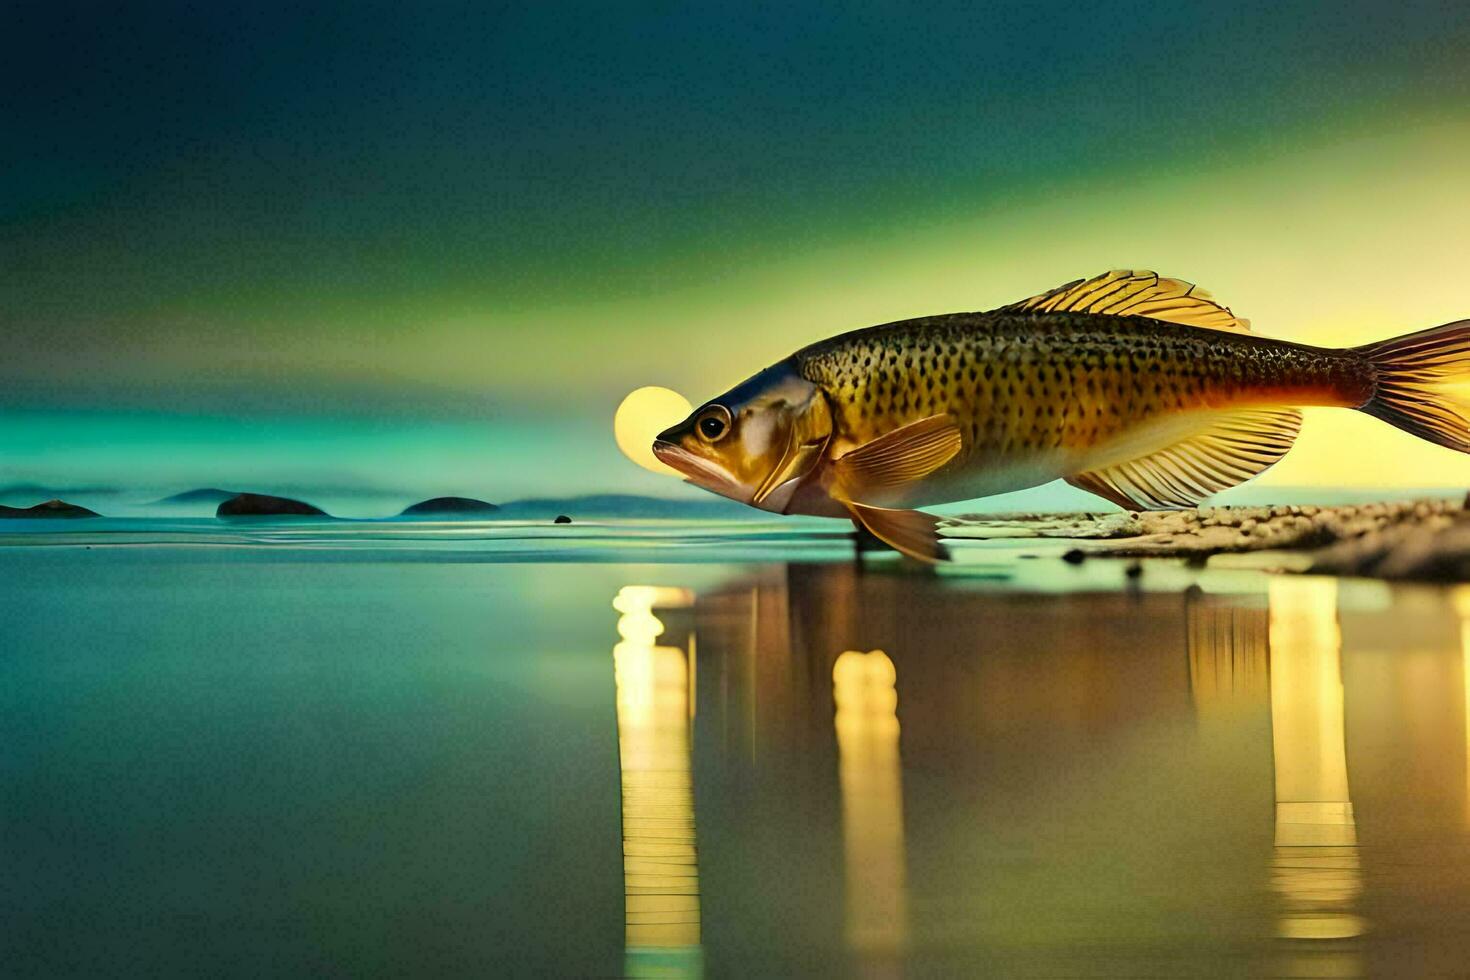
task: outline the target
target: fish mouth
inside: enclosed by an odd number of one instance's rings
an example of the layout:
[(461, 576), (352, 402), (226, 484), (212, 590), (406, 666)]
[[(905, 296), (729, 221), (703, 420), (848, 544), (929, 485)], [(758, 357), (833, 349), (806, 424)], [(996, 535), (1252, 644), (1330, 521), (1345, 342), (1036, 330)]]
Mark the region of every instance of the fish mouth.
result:
[(723, 496), (746, 503), (748, 495), (735, 479), (722, 467), (689, 451), (678, 444), (662, 439), (656, 439), (651, 449), (656, 458), (682, 475), (686, 481)]
[(673, 442), (663, 439), (656, 439), (652, 447), (653, 454), (659, 461), (673, 468), (682, 474), (692, 479), (698, 476), (715, 477), (728, 481), (728, 477), (719, 467)]
[(681, 464), (689, 457), (688, 453), (674, 443), (660, 438), (655, 440), (652, 446), (652, 451), (655, 457), (661, 462), (683, 472), (685, 468)]

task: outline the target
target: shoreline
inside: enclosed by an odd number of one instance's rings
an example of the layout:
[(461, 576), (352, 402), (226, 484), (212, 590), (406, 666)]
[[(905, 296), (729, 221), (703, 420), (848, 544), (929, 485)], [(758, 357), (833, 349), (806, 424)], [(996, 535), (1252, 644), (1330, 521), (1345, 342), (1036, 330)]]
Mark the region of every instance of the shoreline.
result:
[(990, 540), (1002, 538), (1061, 538), (1083, 542), (1065, 556), (1076, 563), (1091, 558), (1185, 558), (1202, 564), (1215, 555), (1274, 551), (1306, 558), (1307, 562), (1283, 562), (1281, 569), (1308, 573), (1446, 582), (1470, 581), (1470, 514), (1464, 501), (1434, 499), (1333, 506), (1296, 505), (1203, 507), (1196, 510), (1079, 514), (965, 515), (949, 519), (941, 525), (942, 537), (964, 540)]
[[(1174, 559), (1202, 569), (1220, 555), (1251, 555), (1244, 562), (1259, 570), (1444, 583), (1470, 582), (1470, 512), (1465, 501), (1439, 498), (1336, 505), (1284, 504), (1144, 512), (1042, 512), (940, 516), (939, 532), (945, 540), (1020, 550), (1050, 544), (1044, 556), (1077, 565), (1091, 559)], [(38, 544), (95, 546), (137, 544), (302, 546), (318, 548), (365, 547), (371, 542), (481, 551), (513, 550), (519, 560), (575, 560), (579, 551), (605, 561), (620, 549), (645, 561), (835, 561), (851, 556), (852, 529), (843, 521), (773, 517), (767, 520), (610, 516), (558, 522), (513, 516), (502, 511), (492, 516), (337, 518), (326, 515), (265, 515), (242, 518), (176, 517), (34, 517), (0, 522), (0, 546)], [(977, 549), (960, 548), (955, 557)]]

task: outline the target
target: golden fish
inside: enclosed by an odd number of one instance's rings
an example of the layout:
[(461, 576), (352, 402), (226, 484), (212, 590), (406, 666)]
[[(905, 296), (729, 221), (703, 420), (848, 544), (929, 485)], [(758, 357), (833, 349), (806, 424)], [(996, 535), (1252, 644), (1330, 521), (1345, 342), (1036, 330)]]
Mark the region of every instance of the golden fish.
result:
[(1060, 478), (1131, 510), (1189, 506), (1265, 471), (1290, 449), (1301, 425), (1301, 406), (1337, 406), (1358, 409), (1439, 445), (1470, 453), (1470, 406), (1447, 386), (1470, 379), (1470, 319), (1351, 349), (1320, 348), (1256, 336), (1246, 322), (1188, 283), (1139, 271), (1115, 271), (987, 312), (925, 317), (857, 330), (810, 345), (694, 411), (684, 422), (661, 433), (652, 447), (657, 457), (705, 489), (772, 512), (848, 517), (891, 546), (923, 561), (945, 559), (935, 518), (912, 508), (1032, 487)]

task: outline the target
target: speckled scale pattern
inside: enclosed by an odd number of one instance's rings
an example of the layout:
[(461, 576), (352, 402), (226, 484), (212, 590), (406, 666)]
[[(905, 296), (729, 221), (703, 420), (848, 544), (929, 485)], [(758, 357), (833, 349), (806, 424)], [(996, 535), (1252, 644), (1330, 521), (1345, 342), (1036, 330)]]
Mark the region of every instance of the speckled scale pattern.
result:
[(1140, 317), (1090, 313), (958, 313), (910, 320), (851, 332), (807, 347), (793, 356), (798, 372), (824, 389), (833, 407), (839, 435), (855, 444), (865, 443), (909, 422), (941, 413), (954, 415), (965, 439), (965, 454), (1005, 455), (1051, 449), (1084, 450), (1167, 413), (1204, 409), (1272, 405), (1359, 405), (1372, 394), (1372, 368), (1362, 356), (1351, 351), (1316, 348), (1254, 336), (1177, 325)]

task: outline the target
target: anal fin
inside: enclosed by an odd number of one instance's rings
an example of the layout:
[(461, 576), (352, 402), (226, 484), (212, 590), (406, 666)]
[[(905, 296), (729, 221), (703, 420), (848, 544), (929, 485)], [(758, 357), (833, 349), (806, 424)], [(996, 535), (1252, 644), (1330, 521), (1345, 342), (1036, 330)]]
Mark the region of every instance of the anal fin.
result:
[(846, 505), (856, 522), (886, 544), (905, 555), (927, 563), (937, 563), (949, 560), (949, 555), (938, 535), (938, 518), (920, 511), (883, 508), (847, 501)]
[(1290, 449), (1298, 433), (1302, 416), (1296, 409), (1251, 409), (1209, 414), (1196, 429), (1168, 445), (1066, 477), (1068, 483), (1132, 510), (1194, 506), (1210, 495), (1250, 479), (1275, 463)]

